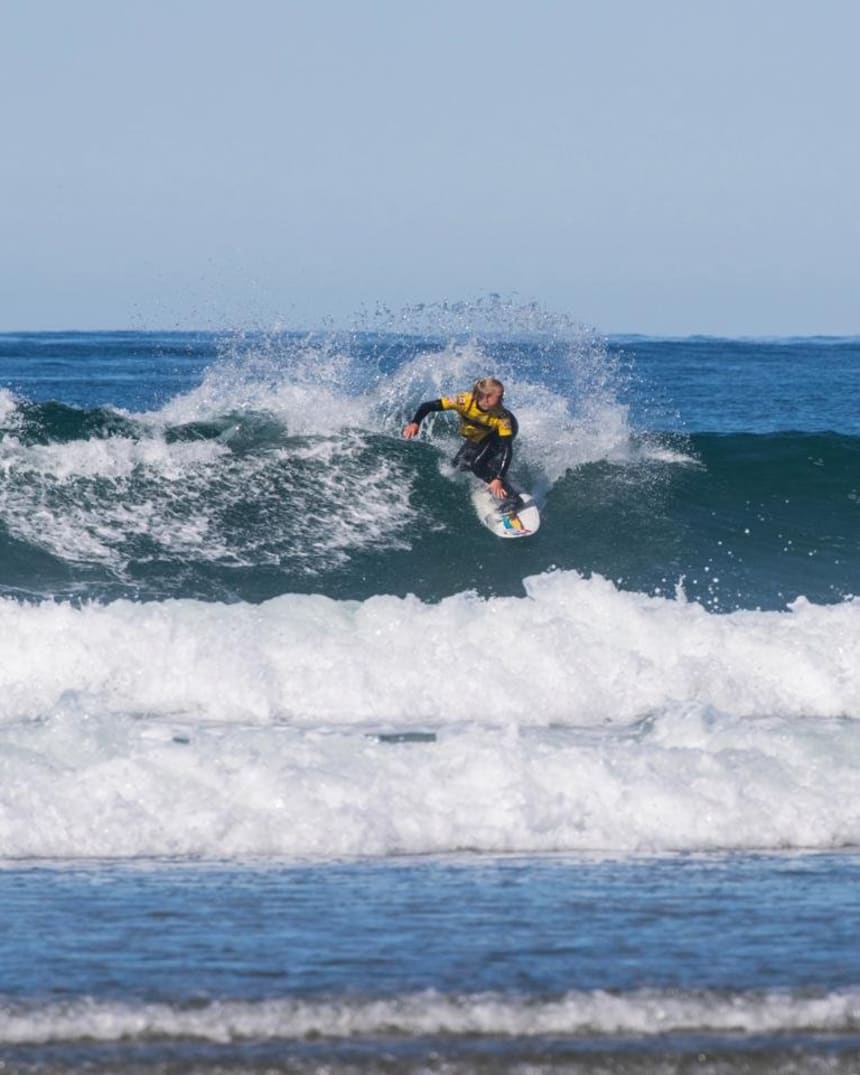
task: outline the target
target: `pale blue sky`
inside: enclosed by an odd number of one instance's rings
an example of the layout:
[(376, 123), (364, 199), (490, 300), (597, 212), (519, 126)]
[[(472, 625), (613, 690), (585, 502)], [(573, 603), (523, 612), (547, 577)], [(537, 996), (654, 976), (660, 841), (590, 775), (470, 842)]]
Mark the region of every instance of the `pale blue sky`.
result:
[(860, 140), (858, 135), (860, 4), (845, 0), (304, 0), (0, 0), (2, 159), (0, 186), (0, 331), (61, 328), (217, 328), (238, 325), (309, 327), (329, 317), (346, 324), (363, 305), (468, 300), (493, 291), (540, 303), (607, 332), (757, 334), (860, 334)]

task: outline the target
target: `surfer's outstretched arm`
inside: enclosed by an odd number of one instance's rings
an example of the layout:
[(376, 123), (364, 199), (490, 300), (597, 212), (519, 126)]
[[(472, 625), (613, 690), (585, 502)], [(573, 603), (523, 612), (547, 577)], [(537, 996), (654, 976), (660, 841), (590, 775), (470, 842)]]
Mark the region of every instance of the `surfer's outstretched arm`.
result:
[(402, 436), (407, 439), (411, 439), (417, 435), (421, 423), (428, 414), (435, 411), (442, 411), (444, 408), (442, 398), (434, 400), (426, 401), (420, 405), (411, 422), (406, 425), (402, 431)]

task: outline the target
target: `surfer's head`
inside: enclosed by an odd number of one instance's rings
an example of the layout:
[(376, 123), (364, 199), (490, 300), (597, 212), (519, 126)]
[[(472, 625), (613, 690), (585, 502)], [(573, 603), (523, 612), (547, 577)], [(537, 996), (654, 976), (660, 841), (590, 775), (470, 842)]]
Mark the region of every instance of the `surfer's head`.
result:
[(473, 392), (477, 405), (483, 410), (487, 411), (496, 409), (502, 405), (504, 393), (504, 384), (495, 378), (487, 377), (476, 381), (473, 386)]

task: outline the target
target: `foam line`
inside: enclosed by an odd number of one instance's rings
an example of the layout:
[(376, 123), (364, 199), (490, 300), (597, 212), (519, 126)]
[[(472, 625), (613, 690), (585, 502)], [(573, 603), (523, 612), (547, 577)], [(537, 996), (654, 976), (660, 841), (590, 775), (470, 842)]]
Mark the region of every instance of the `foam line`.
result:
[(189, 1006), (85, 1000), (31, 1006), (21, 1003), (0, 1003), (0, 1045), (196, 1040), (217, 1043), (275, 1040), (445, 1037), (596, 1038), (621, 1035), (648, 1038), (666, 1034), (730, 1033), (763, 1035), (785, 1033), (856, 1034), (860, 1028), (860, 994), (852, 990), (805, 997), (786, 993), (729, 993), (646, 990), (621, 994), (597, 991), (568, 993), (556, 999), (542, 1001), (498, 994), (447, 995), (429, 991), (392, 998), (312, 1001), (277, 999), (252, 1002), (217, 1001)]

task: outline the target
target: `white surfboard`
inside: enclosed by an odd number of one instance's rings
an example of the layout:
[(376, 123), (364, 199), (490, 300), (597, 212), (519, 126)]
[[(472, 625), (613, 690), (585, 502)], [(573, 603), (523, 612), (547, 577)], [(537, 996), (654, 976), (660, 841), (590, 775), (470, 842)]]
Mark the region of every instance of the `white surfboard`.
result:
[(521, 504), (514, 513), (504, 513), (499, 510), (500, 501), (495, 498), (484, 483), (475, 482), (471, 494), (471, 500), (480, 521), (497, 536), (501, 538), (520, 538), (530, 536), (540, 528), (540, 514), (536, 503), (532, 495), (514, 484), (506, 482), (505, 487), (521, 496)]

